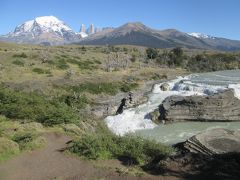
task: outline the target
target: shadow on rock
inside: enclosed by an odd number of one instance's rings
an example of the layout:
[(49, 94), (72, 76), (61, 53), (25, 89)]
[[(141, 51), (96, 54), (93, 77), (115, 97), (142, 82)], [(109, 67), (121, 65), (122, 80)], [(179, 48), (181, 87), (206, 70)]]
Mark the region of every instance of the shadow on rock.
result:
[(196, 160), (191, 163), (193, 163), (190, 170), (197, 173), (190, 175), (186, 175), (186, 178), (193, 179), (219, 179), (217, 180), (224, 179), (233, 179), (235, 180), (240, 179), (240, 153), (226, 153), (228, 154), (215, 155), (208, 157), (199, 157), (195, 159)]
[(163, 172), (163, 175), (169, 175), (185, 179), (189, 179), (200, 180), (204, 179), (206, 180), (210, 179), (211, 180), (238, 180), (240, 176), (240, 153), (229, 153), (225, 154), (208, 156), (206, 155), (192, 153), (188, 152), (190, 153), (182, 154), (178, 155), (169, 159), (164, 167), (161, 167), (161, 171)]

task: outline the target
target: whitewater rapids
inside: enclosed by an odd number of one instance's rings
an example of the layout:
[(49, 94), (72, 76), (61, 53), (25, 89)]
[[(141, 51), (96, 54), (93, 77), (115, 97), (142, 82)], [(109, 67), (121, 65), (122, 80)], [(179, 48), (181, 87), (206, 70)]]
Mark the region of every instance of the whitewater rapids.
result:
[(240, 70), (236, 70), (232, 71), (222, 71), (211, 73), (195, 74), (184, 77), (178, 77), (177, 79), (167, 82), (170, 86), (170, 91), (161, 91), (160, 87), (162, 83), (154, 85), (152, 92), (148, 96), (148, 101), (144, 104), (138, 106), (134, 108), (127, 109), (121, 114), (113, 116), (109, 116), (104, 120), (110, 130), (114, 133), (121, 136), (130, 133), (134, 133), (138, 135), (153, 139), (155, 139), (160, 142), (170, 144), (179, 142), (184, 140), (197, 133), (210, 128), (221, 127), (232, 129), (240, 129), (240, 123), (213, 123), (191, 122), (177, 123), (165, 125), (162, 124), (158, 125), (152, 122), (149, 118), (148, 114), (158, 108), (158, 107), (166, 97), (174, 95), (186, 96), (197, 95), (205, 96), (220, 92), (230, 88), (234, 90), (235, 96), (240, 99)]

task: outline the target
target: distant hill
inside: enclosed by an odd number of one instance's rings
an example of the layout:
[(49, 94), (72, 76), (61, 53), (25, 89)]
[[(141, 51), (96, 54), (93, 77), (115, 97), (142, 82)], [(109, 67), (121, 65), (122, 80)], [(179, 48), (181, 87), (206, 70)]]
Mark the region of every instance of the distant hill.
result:
[[(230, 51), (235, 50), (240, 50), (240, 41), (232, 40), (204, 35), (199, 33), (194, 33), (190, 34), (186, 33), (173, 29), (161, 30), (163, 31), (152, 29), (146, 26), (139, 22), (135, 22), (133, 23), (128, 23), (121, 26), (119, 28), (113, 29), (107, 32), (101, 32), (101, 34), (95, 34), (86, 38), (82, 39), (79, 43), (89, 45), (118, 45), (122, 44), (137, 45), (158, 48), (186, 47), (187, 48), (209, 49)], [(200, 34), (197, 37), (196, 34)]]

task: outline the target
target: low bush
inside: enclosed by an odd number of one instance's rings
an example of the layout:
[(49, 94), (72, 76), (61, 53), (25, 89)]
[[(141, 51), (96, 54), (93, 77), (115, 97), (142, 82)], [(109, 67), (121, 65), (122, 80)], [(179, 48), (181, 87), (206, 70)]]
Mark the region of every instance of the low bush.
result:
[(39, 68), (35, 68), (31, 71), (38, 73), (39, 74), (44, 74), (45, 72), (43, 69)]
[(24, 52), (20, 54), (14, 54), (13, 57), (22, 58), (27, 58), (28, 57)]
[[(75, 59), (68, 59), (67, 62), (73, 64), (78, 65), (78, 67), (82, 70), (91, 70), (97, 67), (96, 66), (94, 63), (95, 61), (93, 62), (88, 60), (84, 61), (79, 61)], [(96, 64), (100, 64), (99, 63), (101, 64), (101, 62), (97, 61)]]
[(11, 63), (19, 66), (24, 66), (24, 62), (20, 60), (15, 60)]
[(99, 94), (103, 93), (105, 94), (114, 95), (118, 93), (120, 91), (124, 92), (128, 92), (132, 90), (137, 88), (138, 86), (138, 84), (136, 83), (118, 82), (112, 83), (92, 83), (88, 82), (88, 83), (81, 84), (76, 86), (72, 86), (69, 88), (75, 92), (88, 92), (94, 94)]
[(69, 149), (69, 151), (87, 159), (109, 159), (114, 158), (123, 159), (127, 160), (129, 164), (136, 164), (141, 165), (146, 164), (154, 160), (160, 156), (166, 156), (172, 153), (173, 149), (169, 147), (163, 145), (151, 140), (147, 140), (139, 137), (129, 136), (120, 137), (112, 134), (112, 133), (105, 130), (105, 132), (87, 135), (78, 140), (74, 140), (72, 145)]
[(45, 139), (42, 137), (41, 137), (36, 133), (29, 131), (21, 131), (23, 132), (19, 132), (15, 134), (14, 135), (12, 139), (14, 141), (18, 143), (20, 150), (31, 150), (42, 147), (45, 143)]
[(21, 150), (26, 148), (27, 144), (33, 141), (34, 138), (35, 140), (36, 134), (29, 132), (19, 132), (21, 133), (17, 133), (13, 136), (12, 140), (18, 143)]
[(56, 63), (56, 67), (62, 70), (65, 70), (69, 68), (69, 66), (65, 60), (63, 59), (62, 59), (58, 60), (58, 62)]
[(15, 155), (19, 154), (20, 153), (19, 146), (16, 142), (13, 141), (3, 137), (0, 137), (0, 162), (2, 162), (10, 158)]
[(48, 100), (41, 96), (35, 93), (30, 93), (30, 94), (22, 92), (15, 91), (10, 89), (0, 89), (0, 114), (4, 115), (8, 118), (12, 119), (27, 120), (36, 121), (44, 124), (50, 126), (55, 124), (68, 123), (74, 123), (78, 122), (79, 118), (76, 112), (71, 108), (65, 104), (55, 100)]
[(138, 84), (136, 83), (120, 83), (120, 90), (123, 92), (128, 92), (132, 90), (137, 88), (138, 86)]
[(66, 103), (68, 106), (73, 107), (78, 109), (82, 109), (82, 108), (86, 107), (86, 105), (91, 103), (91, 102), (87, 97), (86, 95), (82, 94), (67, 94), (69, 95), (64, 95), (59, 98), (60, 101)]

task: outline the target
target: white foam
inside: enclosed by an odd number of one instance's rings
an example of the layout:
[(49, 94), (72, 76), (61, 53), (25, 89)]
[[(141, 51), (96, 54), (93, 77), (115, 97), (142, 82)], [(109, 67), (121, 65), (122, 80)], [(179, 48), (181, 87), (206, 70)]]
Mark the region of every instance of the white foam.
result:
[[(152, 129), (158, 126), (152, 122), (149, 118), (148, 114), (158, 108), (158, 107), (166, 97), (173, 95), (189, 96), (194, 95), (211, 95), (225, 90), (229, 88), (234, 89), (234, 93), (236, 97), (240, 99), (240, 84), (234, 84), (219, 86), (207, 84), (199, 83), (195, 83), (191, 82), (191, 78), (199, 77), (196, 74), (184, 77), (179, 77), (176, 79), (168, 82), (170, 89), (169, 91), (162, 91), (160, 87), (163, 83), (154, 85), (152, 92), (149, 94), (149, 98), (148, 102), (137, 107), (125, 110), (122, 114), (114, 116), (108, 116), (105, 121), (110, 130), (116, 134), (121, 135), (134, 132), (138, 130), (148, 129)], [(186, 137), (184, 133), (180, 135)], [(166, 141), (170, 137), (166, 137)]]
[(153, 123), (150, 119), (144, 119), (144, 114), (143, 112), (139, 112), (135, 110), (131, 109), (127, 109), (129, 110), (126, 110), (121, 114), (114, 116), (110, 116), (105, 119), (105, 121), (107, 124), (110, 130), (119, 135), (123, 135), (127, 133), (135, 132), (136, 130), (145, 129), (151, 129), (157, 126), (157, 125)]
[(240, 84), (229, 84), (228, 87), (229, 88), (234, 90), (234, 94), (236, 98), (240, 99)]

